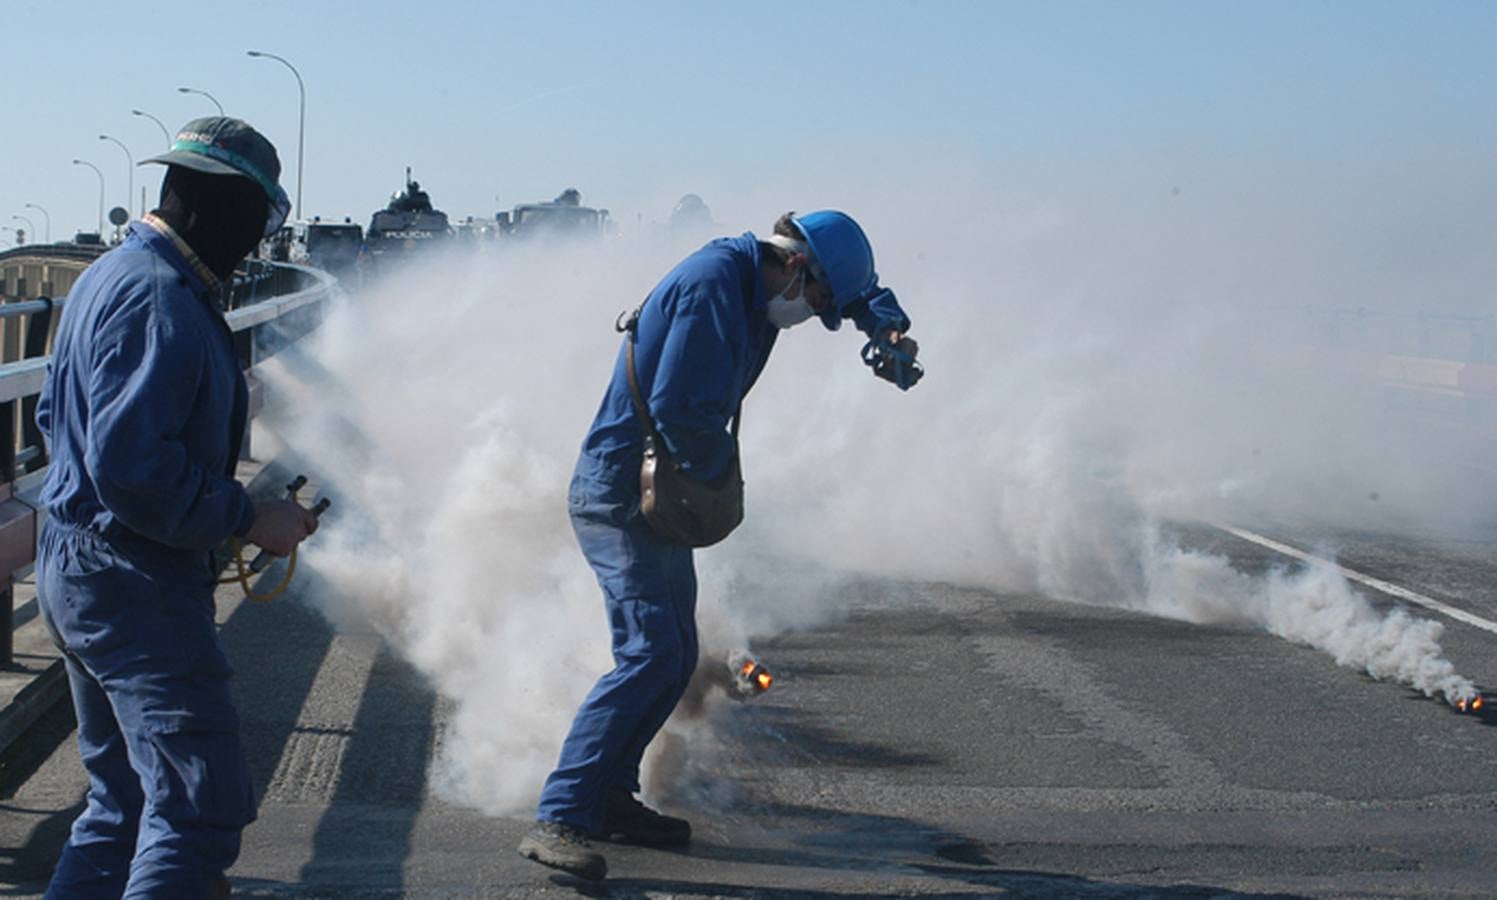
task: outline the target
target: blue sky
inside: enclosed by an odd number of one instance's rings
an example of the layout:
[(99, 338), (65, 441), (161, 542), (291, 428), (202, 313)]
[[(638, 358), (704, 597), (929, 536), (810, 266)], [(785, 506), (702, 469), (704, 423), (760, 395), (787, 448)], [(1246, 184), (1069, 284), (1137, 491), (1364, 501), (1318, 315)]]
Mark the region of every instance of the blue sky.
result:
[[(286, 68), (244, 55), (251, 47), (280, 54), (298, 66), (308, 84), (304, 213), (366, 219), (400, 184), (406, 164), (450, 215), (484, 215), (572, 187), (625, 222), (664, 218), (679, 195), (695, 190), (728, 219), (790, 206), (857, 205), (857, 195), (945, 168), (1011, 191), (1107, 189), (1134, 177), (1177, 181), (1225, 174), (1248, 182), (1274, 170), (1309, 184), (1329, 175), (1418, 194), (1436, 191), (1497, 198), (1497, 4), (1469, 2), (821, 2), (786, 4), (548, 2), (540, 4), (411, 2), (74, 2), (2, 0), (7, 131), (0, 143), (0, 226), (46, 207), (56, 239), (95, 222), (99, 182), (72, 158), (93, 161), (104, 173), (109, 207), (125, 202), (125, 154), (97, 135), (115, 135), (139, 158), (163, 149), (161, 131), (129, 110), (139, 108), (175, 126), (214, 109), (204, 97), (177, 93), (179, 85), (204, 89), (269, 135), (281, 150), (288, 193), (296, 188), (296, 85)], [(136, 208), (143, 183), (154, 201), (160, 171), (136, 170)], [(827, 194), (801, 200), (790, 188), (825, 184)]]

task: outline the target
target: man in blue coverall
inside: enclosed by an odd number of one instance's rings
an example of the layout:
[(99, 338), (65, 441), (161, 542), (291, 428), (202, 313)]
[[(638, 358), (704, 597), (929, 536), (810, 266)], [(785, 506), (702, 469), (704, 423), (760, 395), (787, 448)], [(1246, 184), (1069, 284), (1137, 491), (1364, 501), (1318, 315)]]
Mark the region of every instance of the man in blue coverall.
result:
[[(555, 769), (544, 784), (535, 827), (519, 844), (519, 853), (538, 862), (593, 881), (606, 876), (606, 859), (590, 846), (589, 839), (652, 845), (681, 845), (690, 840), (689, 822), (657, 813), (636, 799), (642, 754), (678, 703), (697, 665), (696, 582), (691, 549), (657, 536), (641, 513), (640, 471), (645, 433), (632, 404), (625, 353), (621, 350), (599, 411), (583, 443), (570, 488), (570, 515), (580, 544), (602, 587), (610, 625), (615, 668), (598, 681), (577, 713)], [(726, 426), (765, 365), (779, 332), (816, 315), (830, 331), (849, 318), (869, 337), (885, 340), (911, 357), (919, 350), (904, 334), (911, 324), (891, 292), (878, 286), (871, 246), (859, 225), (844, 213), (830, 210), (780, 218), (767, 240), (751, 234), (712, 241), (669, 272), (642, 305), (636, 325), (634, 360), (641, 394), (666, 447), (687, 475), (710, 484), (730, 473), (737, 442)]]
[(316, 518), (292, 501), (253, 503), (234, 474), (246, 421), (247, 392), (217, 300), (221, 284), (257, 243), (280, 226), (288, 209), (273, 145), (241, 120), (215, 116), (192, 121), (179, 132), (169, 153), (146, 162), (167, 164), (159, 209), (131, 225), (128, 238), (89, 267), (69, 294), (36, 415), (53, 455), (41, 496), (49, 515), (39, 537), (36, 566), (40, 613), (64, 655), (78, 726), (78, 746), (90, 780), (86, 808), (75, 821), (45, 897), (65, 900), (228, 897), (225, 872), (238, 855), (241, 829), (255, 818), (255, 805), (229, 687), (230, 669), (217, 639), (210, 550), (234, 536), (283, 556), (316, 528)]

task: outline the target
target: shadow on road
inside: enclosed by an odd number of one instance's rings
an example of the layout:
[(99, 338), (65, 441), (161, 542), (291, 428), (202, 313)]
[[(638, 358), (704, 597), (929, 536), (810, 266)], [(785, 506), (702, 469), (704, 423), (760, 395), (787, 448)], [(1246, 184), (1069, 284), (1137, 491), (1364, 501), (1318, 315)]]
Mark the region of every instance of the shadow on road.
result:
[[(1204, 885), (1178, 885), (1160, 886), (1103, 882), (1064, 874), (1011, 870), (975, 870), (950, 868), (925, 872), (978, 888), (991, 888), (994, 896), (1013, 896), (1029, 898), (1156, 898), (1168, 900), (1305, 900), (1300, 895), (1244, 893)], [(619, 879), (595, 885), (562, 876), (552, 876), (552, 883), (572, 889), (580, 896), (621, 900), (647, 900), (658, 896), (693, 897), (776, 898), (780, 900), (831, 900), (854, 897), (870, 900), (893, 900), (915, 896), (936, 900), (985, 896), (968, 888), (918, 893), (897, 889), (882, 892), (862, 890), (839, 891), (758, 887), (731, 883), (640, 879)]]
[(353, 866), (361, 883), (387, 886), (404, 885), (404, 866), (411, 850), (411, 835), (422, 807), (426, 775), (431, 756), (436, 699), (430, 687), (412, 667), (399, 659), (382, 643), (368, 678), (344, 756), (334, 796), (322, 816), (313, 839), (313, 856), (300, 873), (301, 884), (346, 883)]
[(81, 798), (77, 803), (67, 808), (55, 811), (31, 810), (0, 803), (0, 815), (40, 815), (44, 816), (32, 829), (24, 845), (0, 849), (0, 883), (13, 886), (0, 891), (0, 896), (27, 896), (43, 892), (50, 880), (54, 867), (69, 834), (72, 821), (84, 810), (85, 804)]
[[(295, 600), (294, 592), (267, 603), (244, 602), (236, 609), (221, 630), (220, 639), (235, 669), (234, 686), (242, 724), (242, 738), (254, 785), (262, 793), (269, 785), (333, 639), (333, 631), (320, 614)], [(266, 591), (279, 581), (282, 573), (280, 566), (273, 566), (256, 585), (257, 590)]]
[(778, 751), (790, 757), (811, 758), (820, 764), (852, 769), (868, 768), (879, 769), (929, 766), (938, 764), (938, 758), (917, 749), (892, 747), (884, 744), (849, 739), (833, 726), (822, 724), (805, 711), (781, 707), (755, 709), (752, 719), (752, 732), (747, 730), (748, 726), (724, 724), (723, 728), (735, 728), (750, 742), (766, 731), (779, 737)]
[[(961, 897), (1010, 895), (1039, 898), (1154, 897), (1178, 900), (1193, 898), (1287, 898), (1295, 895), (1240, 893), (1226, 887), (1197, 884), (1160, 885), (1097, 880), (1043, 865), (1015, 866), (1016, 859), (1003, 860), (1004, 848), (993, 848), (951, 830), (900, 816), (760, 800), (737, 791), (725, 805), (705, 806), (712, 795), (699, 782), (710, 781), (715, 760), (708, 758), (703, 768), (688, 767), (672, 796), (683, 808), (752, 822), (738, 832), (745, 840), (728, 846), (697, 839), (678, 854), (697, 863), (716, 862), (733, 871), (723, 881), (621, 878), (594, 885), (561, 876), (552, 879), (584, 896), (622, 898), (661, 896), (768, 897), (808, 900), (847, 897), (891, 898), (912, 896)], [(800, 710), (760, 707), (750, 715), (718, 720), (715, 727), (725, 744), (741, 746), (759, 741), (790, 758), (806, 756), (830, 772), (843, 769), (937, 766), (941, 761), (921, 751), (864, 741), (850, 741)], [(858, 873), (845, 890), (797, 889), (781, 884), (769, 889), (744, 874), (743, 867), (764, 867), (783, 880), (787, 871)], [(749, 847), (756, 831), (770, 841)], [(924, 880), (923, 890), (909, 884), (911, 878)], [(827, 883), (827, 877), (806, 879)]]
[[(0, 884), (6, 885), (0, 896), (24, 896), (45, 890), (74, 820), (86, 806), (81, 791), (77, 802), (63, 809), (36, 809), (0, 802), (0, 816), (33, 818), (34, 822), (24, 839), (15, 846), (0, 846)], [(76, 753), (75, 720), (70, 698), (41, 714), (20, 739), (11, 744), (0, 756), (0, 797), (9, 800), (57, 751)], [(38, 615), (37, 601), (33, 598), (16, 611), (16, 627)], [(4, 829), (7, 837), (20, 832)]]
[[(805, 870), (832, 870), (908, 877), (922, 875), (1029, 897), (1157, 897), (1179, 900), (1199, 897), (1286, 898), (1298, 895), (1240, 893), (1224, 887), (1189, 884), (1166, 886), (1101, 881), (1062, 872), (1006, 868), (994, 860), (988, 847), (954, 832), (898, 817), (785, 806), (764, 806), (765, 816), (780, 823), (802, 821), (806, 829), (793, 847), (758, 847), (726, 846), (696, 841), (680, 854), (699, 860)], [(696, 884), (623, 879), (606, 884), (608, 897), (644, 896), (646, 891), (691, 895), (766, 896), (765, 888), (711, 883)], [(776, 891), (774, 897), (811, 898), (850, 896), (837, 891)], [(884, 894), (856, 892), (859, 897), (909, 897), (908, 889)], [(972, 896), (970, 889), (949, 896)]]

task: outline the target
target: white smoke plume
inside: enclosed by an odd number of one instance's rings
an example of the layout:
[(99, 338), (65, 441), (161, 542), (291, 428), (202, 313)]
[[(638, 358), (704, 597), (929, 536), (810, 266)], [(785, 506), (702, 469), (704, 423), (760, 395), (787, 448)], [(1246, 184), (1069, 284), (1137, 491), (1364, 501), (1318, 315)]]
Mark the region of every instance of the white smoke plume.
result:
[(1438, 621), (1413, 617), (1401, 608), (1383, 615), (1363, 596), (1352, 589), (1338, 568), (1320, 561), (1299, 574), (1278, 570), (1265, 577), (1253, 577), (1230, 568), (1225, 558), (1158, 544), (1148, 555), (1148, 592), (1145, 599), (1149, 610), (1199, 623), (1236, 622), (1258, 625), (1278, 636), (1331, 654), (1338, 665), (1359, 669), (1375, 678), (1407, 685), (1429, 696), (1441, 696), (1451, 702), (1470, 699), (1476, 692), (1474, 684), (1456, 673), (1452, 664), (1442, 656), (1440, 641), (1444, 626)]
[[(612, 364), (614, 313), (630, 301), (577, 283), (564, 254), (498, 259), (453, 255), (437, 266), (409, 270), (344, 299), (312, 344), (284, 354), (263, 367), (278, 402), (270, 425), (293, 454), (338, 493), (343, 514), (305, 554), (326, 587), (314, 600), (337, 622), (376, 627), (456, 705), (434, 776), (443, 792), (492, 813), (512, 813), (533, 800), (579, 699), (607, 663), (607, 637), (596, 583), (574, 544), (566, 514), (566, 488), (573, 457)], [(630, 263), (604, 257), (590, 262), (616, 270)]]
[[(972, 190), (975, 173), (951, 171), (892, 186), (856, 180), (804, 186), (798, 206), (840, 205), (857, 215), (874, 240), (881, 275), (912, 315), (929, 373), (908, 395), (872, 378), (857, 359), (861, 336), (806, 325), (787, 333), (745, 406), (743, 434), (750, 517), (727, 543), (699, 554), (703, 643), (709, 655), (841, 615), (846, 577), (892, 576), (1042, 593), (1060, 600), (1123, 606), (1200, 623), (1252, 623), (1373, 675), (1453, 698), (1472, 689), (1441, 655), (1440, 624), (1398, 612), (1381, 615), (1331, 568), (1253, 576), (1169, 540), (1160, 522), (1272, 514), (1362, 524), (1388, 520), (1458, 527), (1493, 491), (1463, 489), (1470, 506), (1452, 511), (1437, 467), (1400, 467), (1412, 428), (1385, 419), (1361, 362), (1374, 343), (1328, 346), (1296, 309), (1361, 305), (1395, 314), (1426, 260), (1405, 260), (1402, 280), (1354, 278), (1341, 223), (1312, 219), (1343, 197), (1271, 198), (1312, 220), (1287, 234), (1270, 226), (1283, 211), (1252, 190), (1117, 192), (1095, 196)], [(535, 799), (578, 702), (610, 662), (600, 593), (569, 531), (565, 495), (572, 462), (611, 372), (618, 341), (613, 316), (637, 304), (666, 270), (703, 240), (632, 232), (612, 241), (561, 247), (522, 246), (431, 261), (346, 298), (313, 340), (263, 365), (274, 405), (267, 421), (283, 445), (339, 493), (341, 517), (317, 536), (304, 557), (326, 586), (315, 599), (334, 621), (375, 626), (456, 706), (432, 776), (444, 795), (494, 814), (523, 813)], [(767, 228), (791, 204), (704, 190), (727, 234)], [(698, 721), (677, 736), (707, 737)]]

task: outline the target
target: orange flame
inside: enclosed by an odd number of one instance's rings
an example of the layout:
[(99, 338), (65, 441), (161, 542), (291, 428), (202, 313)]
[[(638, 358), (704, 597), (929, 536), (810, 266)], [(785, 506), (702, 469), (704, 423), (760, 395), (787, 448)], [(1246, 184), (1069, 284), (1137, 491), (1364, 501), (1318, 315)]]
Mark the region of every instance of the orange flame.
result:
[(1481, 694), (1476, 694), (1470, 698), (1462, 698), (1456, 701), (1455, 705), (1458, 710), (1462, 712), (1469, 712), (1474, 713), (1482, 709), (1484, 705), (1484, 700)]
[(768, 690), (773, 682), (773, 676), (762, 665), (752, 658), (748, 658), (741, 663), (738, 670), (738, 676), (745, 688), (761, 693)]

